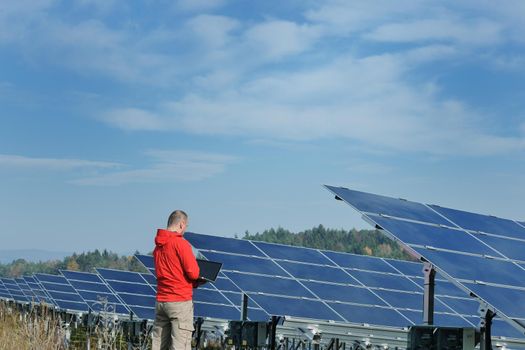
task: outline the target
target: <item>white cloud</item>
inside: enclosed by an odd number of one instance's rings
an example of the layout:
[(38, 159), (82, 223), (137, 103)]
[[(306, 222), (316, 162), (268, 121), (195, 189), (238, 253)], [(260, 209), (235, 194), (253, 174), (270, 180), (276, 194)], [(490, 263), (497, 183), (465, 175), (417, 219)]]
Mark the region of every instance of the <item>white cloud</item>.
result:
[(237, 161), (238, 158), (230, 155), (182, 150), (171, 151), (163, 150), (151, 150), (144, 153), (152, 161), (149, 166), (136, 169), (122, 171), (110, 172), (103, 174), (73, 180), (69, 182), (76, 185), (91, 186), (117, 186), (132, 183), (151, 183), (201, 181), (219, 174), (225, 171), (227, 166)]
[(115, 109), (107, 112), (100, 118), (107, 122), (116, 126), (117, 127), (128, 130), (162, 130), (163, 126), (163, 120), (151, 112), (135, 108), (124, 108), (122, 109)]
[(94, 161), (78, 159), (42, 158), (30, 157), (15, 155), (0, 154), (0, 167), (10, 169), (28, 169), (61, 170), (72, 170), (82, 168), (88, 168), (111, 169), (120, 167), (121, 164), (112, 162)]
[(199, 134), (211, 134), (239, 135), (249, 138), (271, 138), (285, 140), (307, 140), (338, 137), (355, 140), (374, 148), (379, 147), (399, 151), (411, 151), (437, 154), (490, 155), (525, 150), (524, 138), (498, 135), (486, 121), (486, 116), (459, 101), (439, 98), (435, 93), (440, 89), (434, 84), (413, 85), (405, 82), (404, 77), (408, 69), (406, 61), (415, 57), (412, 52), (412, 56), (394, 55), (373, 56), (361, 59), (349, 57), (342, 58), (321, 67), (284, 74), (279, 73), (248, 81), (242, 86), (211, 95), (190, 94), (177, 101), (164, 102), (148, 113), (163, 124), (161, 128)]
[(175, 10), (182, 11), (194, 12), (201, 11), (206, 11), (218, 8), (222, 6), (226, 3), (226, 0), (177, 0), (175, 3)]
[(398, 23), (388, 23), (380, 26), (364, 36), (367, 39), (386, 42), (408, 42), (412, 43), (436, 41), (443, 42), (453, 42), (464, 45), (492, 45), (501, 42), (502, 38), (502, 27), (493, 21), (485, 20), (466, 20), (462, 18), (455, 19), (451, 18), (440, 18), (438, 19), (428, 19), (402, 22)]
[(249, 47), (250, 51), (256, 51), (257, 55), (261, 55), (270, 59), (277, 59), (289, 55), (297, 54), (311, 48), (311, 46), (321, 35), (320, 29), (306, 24), (300, 25), (293, 22), (278, 20), (273, 20), (257, 24), (247, 30), (244, 39)]

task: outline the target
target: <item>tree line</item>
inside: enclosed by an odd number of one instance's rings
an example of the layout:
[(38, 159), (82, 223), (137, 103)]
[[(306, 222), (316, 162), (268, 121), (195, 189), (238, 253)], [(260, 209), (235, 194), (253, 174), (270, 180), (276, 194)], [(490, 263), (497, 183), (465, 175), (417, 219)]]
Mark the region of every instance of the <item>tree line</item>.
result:
[(307, 247), (319, 249), (345, 252), (357, 254), (408, 260), (415, 260), (410, 255), (406, 253), (399, 244), (393, 241), (377, 230), (360, 230), (352, 229), (350, 230), (325, 228), (322, 224), (311, 229), (295, 233), (280, 227), (276, 229), (272, 228), (261, 233), (251, 234), (246, 230), (243, 239), (290, 245)]
[(53, 260), (37, 262), (30, 262), (23, 259), (19, 259), (7, 264), (0, 264), (0, 276), (5, 277), (18, 277), (24, 275), (31, 275), (37, 273), (44, 273), (57, 274), (60, 269), (64, 269), (76, 271), (95, 272), (95, 268), (109, 268), (141, 272), (146, 272), (146, 269), (132, 256), (122, 255), (106, 250), (100, 251), (97, 249), (93, 251), (84, 252), (80, 254), (75, 253), (66, 257), (62, 260)]
[[(295, 233), (280, 227), (276, 229), (272, 228), (259, 233), (251, 234), (246, 230), (243, 239), (261, 241), (328, 250), (339, 251), (358, 254), (409, 260), (412, 259), (398, 244), (376, 230), (358, 230), (330, 229), (320, 225), (311, 229)], [(76, 271), (94, 272), (96, 268), (109, 268), (141, 272), (146, 272), (143, 266), (131, 255), (122, 255), (106, 250), (101, 251), (97, 250), (75, 254), (66, 257), (62, 260), (53, 260), (41, 262), (29, 262), (23, 259), (18, 259), (6, 264), (0, 264), (0, 277), (18, 277), (24, 275), (31, 275), (35, 273), (46, 273), (57, 274), (60, 269), (64, 269)]]

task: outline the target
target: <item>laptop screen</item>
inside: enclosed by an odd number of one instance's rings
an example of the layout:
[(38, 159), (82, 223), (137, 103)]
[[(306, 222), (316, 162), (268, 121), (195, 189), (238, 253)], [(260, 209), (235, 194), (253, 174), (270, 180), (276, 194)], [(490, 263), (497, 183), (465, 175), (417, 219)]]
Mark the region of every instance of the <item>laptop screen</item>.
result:
[(207, 260), (197, 259), (197, 262), (199, 266), (200, 270), (200, 275), (199, 277), (203, 279), (208, 281), (213, 282), (215, 281), (220, 270), (222, 266), (222, 263)]

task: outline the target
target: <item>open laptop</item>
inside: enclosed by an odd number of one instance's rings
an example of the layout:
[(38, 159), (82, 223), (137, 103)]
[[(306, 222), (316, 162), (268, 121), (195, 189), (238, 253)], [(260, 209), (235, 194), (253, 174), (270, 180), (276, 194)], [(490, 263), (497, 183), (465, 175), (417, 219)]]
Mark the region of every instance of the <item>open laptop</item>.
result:
[(220, 270), (222, 266), (222, 263), (218, 262), (210, 261), (209, 260), (197, 259), (197, 262), (199, 266), (200, 270), (200, 274), (199, 279), (202, 279), (209, 282), (215, 282), (215, 281)]

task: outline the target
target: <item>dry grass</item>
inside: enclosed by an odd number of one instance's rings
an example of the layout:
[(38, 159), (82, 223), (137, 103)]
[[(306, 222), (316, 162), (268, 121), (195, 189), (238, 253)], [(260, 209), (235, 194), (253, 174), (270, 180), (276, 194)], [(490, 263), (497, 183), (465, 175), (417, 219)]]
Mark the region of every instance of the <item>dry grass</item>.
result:
[(60, 319), (52, 313), (49, 313), (44, 311), (40, 313), (35, 309), (28, 312), (20, 312), (13, 306), (0, 302), (0, 349), (5, 350), (19, 349), (22, 350), (58, 350), (67, 349), (64, 342), (65, 336), (65, 330), (62, 328)]

